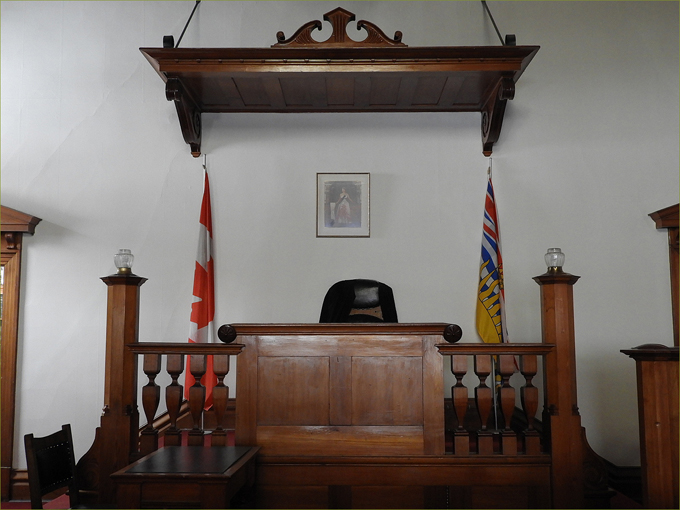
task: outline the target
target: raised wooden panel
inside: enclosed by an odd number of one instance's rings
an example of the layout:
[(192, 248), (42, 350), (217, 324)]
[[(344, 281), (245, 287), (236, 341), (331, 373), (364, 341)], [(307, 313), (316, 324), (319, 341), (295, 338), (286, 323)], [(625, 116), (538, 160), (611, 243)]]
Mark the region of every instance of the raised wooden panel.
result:
[(258, 361), (257, 425), (329, 425), (329, 357), (260, 357)]
[(371, 77), (371, 86), (369, 104), (372, 106), (385, 106), (394, 107), (396, 106), (401, 80), (399, 76)]
[(423, 453), (423, 438), (422, 427), (416, 426), (259, 426), (257, 430), (257, 445), (262, 447), (261, 455), (340, 456), (353, 456), (418, 455)]
[(326, 82), (328, 98), (327, 103), (329, 107), (348, 107), (354, 103), (355, 93), (355, 78), (352, 76), (338, 76), (327, 79)]
[(307, 79), (303, 85), (303, 79), (299, 77), (283, 77), (279, 79), (280, 88), (282, 89), (286, 107), (311, 107), (324, 108), (327, 106), (326, 93), (326, 80), (321, 76), (314, 76)]
[(274, 336), (257, 336), (258, 351), (260, 356), (283, 356), (293, 353), (298, 356), (422, 356), (422, 346), (420, 338), (404, 336), (396, 336), (384, 337), (378, 333), (374, 335), (344, 335)]
[(422, 357), (353, 357), (352, 362), (352, 425), (422, 425), (423, 418), (422, 385)]
[(439, 105), (441, 95), (448, 78), (444, 76), (432, 76), (430, 77), (423, 77), (419, 79), (412, 104), (420, 106), (427, 105), (432, 106)]
[(356, 486), (351, 488), (351, 508), (356, 509), (372, 509), (379, 508), (400, 509), (425, 508), (424, 503), (424, 486), (402, 486), (398, 487), (390, 486)]
[(245, 106), (248, 107), (271, 106), (271, 102), (268, 95), (261, 78), (249, 78), (239, 77), (233, 79)]
[(296, 486), (280, 487), (258, 486), (256, 493), (257, 508), (302, 509), (334, 508), (329, 505), (329, 489), (325, 486)]
[(330, 373), (332, 392), (332, 397), (330, 403), (330, 425), (352, 425), (352, 358), (347, 356), (335, 356), (330, 359)]
[(449, 76), (446, 80), (444, 87), (442, 91), (438, 105), (443, 108), (447, 108), (457, 101), (458, 95), (466, 79), (462, 77), (457, 77)]

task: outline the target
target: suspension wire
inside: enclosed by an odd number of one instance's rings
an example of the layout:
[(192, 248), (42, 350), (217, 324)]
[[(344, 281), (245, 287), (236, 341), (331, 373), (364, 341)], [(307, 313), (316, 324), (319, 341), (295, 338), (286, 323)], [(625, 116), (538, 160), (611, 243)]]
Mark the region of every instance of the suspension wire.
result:
[(505, 45), (505, 43), (498, 28), (489, 8), (486, 1), (485, 0), (481, 0), (481, 2), (485, 9), (492, 23), (499, 38), (501, 42), (501, 45)]
[(186, 23), (177, 43), (175, 47), (176, 49), (179, 45), (190, 22), (195, 12), (201, 1), (202, 0), (196, 0), (195, 5)]

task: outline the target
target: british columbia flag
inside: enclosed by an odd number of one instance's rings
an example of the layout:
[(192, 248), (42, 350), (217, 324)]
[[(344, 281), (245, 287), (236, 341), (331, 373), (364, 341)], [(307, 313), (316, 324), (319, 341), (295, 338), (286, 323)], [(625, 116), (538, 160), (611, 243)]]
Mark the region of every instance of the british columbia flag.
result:
[(478, 290), (478, 297), (476, 309), (476, 325), (478, 333), (485, 343), (500, 343), (507, 342), (507, 333), (505, 325), (503, 266), (501, 251), (500, 230), (491, 173), (489, 169), (485, 204)]

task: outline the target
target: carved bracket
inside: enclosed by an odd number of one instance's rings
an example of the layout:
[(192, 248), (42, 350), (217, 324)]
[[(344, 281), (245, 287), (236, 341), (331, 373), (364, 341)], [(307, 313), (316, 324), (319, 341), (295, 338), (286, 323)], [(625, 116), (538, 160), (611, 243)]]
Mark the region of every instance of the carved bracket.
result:
[(6, 244), (6, 248), (9, 250), (18, 250), (18, 242), (22, 236), (14, 232), (6, 232), (4, 233)]
[(513, 78), (506, 76), (501, 79), (496, 87), (496, 91), (491, 95), (489, 100), (482, 110), (482, 120), (481, 124), (483, 148), (483, 154), (487, 157), (491, 156), (494, 144), (498, 141), (501, 129), (507, 101), (514, 98), (515, 90), (515, 84)]
[(190, 145), (192, 155), (197, 158), (201, 153), (201, 136), (202, 132), (201, 117), (201, 111), (194, 100), (190, 96), (180, 80), (176, 78), (168, 78), (166, 85), (166, 98), (170, 101), (174, 101), (178, 116), (183, 137), (186, 143)]
[(330, 37), (325, 42), (319, 42), (313, 39), (311, 33), (315, 30), (321, 30), (322, 24), (320, 20), (311, 21), (299, 28), (292, 37), (286, 39), (283, 32), (279, 31), (276, 36), (278, 42), (271, 47), (287, 47), (308, 46), (326, 47), (330, 46), (339, 47), (370, 47), (393, 46), (407, 47), (401, 42), (402, 32), (396, 31), (393, 40), (386, 36), (382, 30), (372, 23), (364, 20), (357, 21), (357, 28), (366, 30), (368, 34), (365, 40), (358, 42), (350, 39), (346, 31), (348, 23), (355, 20), (355, 14), (341, 8), (337, 8), (323, 15), (324, 20), (330, 22), (334, 28)]

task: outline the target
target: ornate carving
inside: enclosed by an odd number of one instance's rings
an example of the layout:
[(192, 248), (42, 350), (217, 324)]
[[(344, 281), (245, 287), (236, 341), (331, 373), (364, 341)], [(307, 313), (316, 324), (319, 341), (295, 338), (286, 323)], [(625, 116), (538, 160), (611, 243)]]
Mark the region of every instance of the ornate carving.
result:
[(14, 232), (6, 232), (4, 233), (6, 244), (6, 248), (9, 250), (17, 250), (18, 248), (17, 241), (20, 237)]
[(325, 14), (323, 18), (332, 24), (333, 31), (330, 37), (324, 42), (319, 42), (313, 39), (311, 33), (315, 30), (321, 30), (323, 24), (318, 20), (308, 22), (297, 30), (293, 36), (287, 39), (281, 30), (276, 35), (278, 42), (271, 47), (279, 47), (314, 46), (322, 47), (326, 46), (343, 47), (370, 47), (393, 46), (407, 47), (401, 41), (402, 35), (400, 31), (395, 32), (395, 36), (391, 40), (378, 26), (364, 20), (357, 21), (357, 28), (366, 30), (368, 34), (365, 40), (357, 42), (351, 39), (346, 32), (346, 28), (349, 22), (355, 20), (354, 14), (342, 8), (338, 8)]
[(181, 81), (176, 78), (169, 78), (166, 84), (166, 98), (170, 101), (174, 101), (178, 116), (183, 137), (186, 143), (190, 145), (192, 155), (197, 158), (201, 153), (201, 111), (194, 100), (187, 92)]
[(496, 90), (482, 110), (482, 123), (481, 127), (482, 131), (483, 150), (483, 154), (488, 157), (492, 154), (493, 146), (498, 140), (502, 126), (503, 119), (507, 101), (514, 98), (515, 88), (515, 84), (513, 78), (508, 76), (503, 76), (499, 82)]

